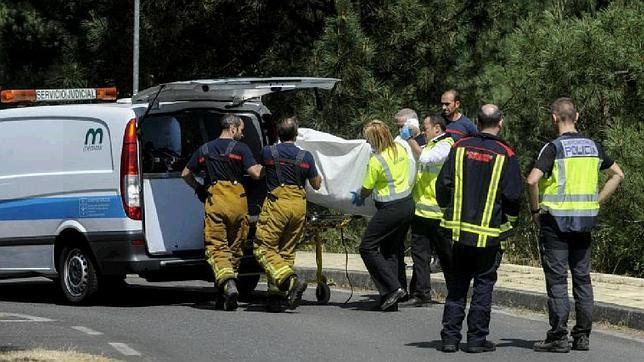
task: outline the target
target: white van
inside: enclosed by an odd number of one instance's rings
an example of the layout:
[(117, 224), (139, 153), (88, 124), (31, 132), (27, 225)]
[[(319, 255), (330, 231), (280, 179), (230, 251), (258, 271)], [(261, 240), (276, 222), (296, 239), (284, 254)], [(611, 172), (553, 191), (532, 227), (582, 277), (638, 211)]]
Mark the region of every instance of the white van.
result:
[[(274, 92), (310, 88), (331, 89), (338, 80), (326, 78), (249, 78), (244, 79), (201, 80), (163, 84), (140, 92), (132, 98), (109, 103), (32, 106), (0, 110), (0, 278), (44, 276), (57, 280), (66, 298), (73, 303), (85, 302), (100, 289), (123, 283), (126, 274), (137, 274), (151, 281), (199, 279), (212, 280), (212, 273), (204, 258), (203, 245), (203, 206), (179, 175), (196, 148), (219, 135), (219, 120), (225, 113), (235, 113), (245, 121), (244, 140), (258, 158), (263, 146), (277, 141), (270, 113), (260, 98)], [(2, 101), (99, 98), (105, 91), (86, 90), (2, 91)], [(266, 192), (264, 181), (254, 181), (245, 179), (251, 220), (258, 215)], [(253, 290), (259, 277), (251, 252), (242, 262), (242, 269), (254, 271), (240, 281), (240, 290)]]

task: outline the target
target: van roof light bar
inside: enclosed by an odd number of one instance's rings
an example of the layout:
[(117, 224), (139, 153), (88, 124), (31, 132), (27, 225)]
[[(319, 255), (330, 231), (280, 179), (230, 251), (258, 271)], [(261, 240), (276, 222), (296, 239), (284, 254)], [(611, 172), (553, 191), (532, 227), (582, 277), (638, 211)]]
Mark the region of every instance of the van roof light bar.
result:
[(57, 89), (9, 89), (0, 91), (0, 102), (5, 103), (24, 103), (47, 102), (66, 101), (89, 100), (114, 101), (117, 99), (118, 91), (116, 87), (107, 87), (105, 88), (79, 88)]

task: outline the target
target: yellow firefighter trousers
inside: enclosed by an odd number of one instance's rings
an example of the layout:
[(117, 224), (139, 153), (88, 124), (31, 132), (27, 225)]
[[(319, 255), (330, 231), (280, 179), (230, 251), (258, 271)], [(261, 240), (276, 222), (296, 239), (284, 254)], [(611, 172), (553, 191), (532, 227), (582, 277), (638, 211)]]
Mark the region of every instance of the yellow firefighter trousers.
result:
[(247, 237), (249, 228), (248, 221), (248, 207), (244, 189), (241, 184), (228, 181), (218, 181), (208, 189), (210, 194), (205, 203), (204, 233), (205, 247), (205, 255), (214, 272), (216, 285), (219, 286), (228, 279), (235, 277), (235, 270), (239, 265), (243, 255), (242, 244)]
[(275, 188), (264, 202), (256, 227), (256, 239), (254, 254), (260, 264), (264, 269), (267, 276), (269, 293), (279, 294), (278, 287), (290, 276), (294, 273), (293, 267), (296, 247), (301, 238), (304, 231), (306, 212), (305, 190), (293, 185), (286, 185)]

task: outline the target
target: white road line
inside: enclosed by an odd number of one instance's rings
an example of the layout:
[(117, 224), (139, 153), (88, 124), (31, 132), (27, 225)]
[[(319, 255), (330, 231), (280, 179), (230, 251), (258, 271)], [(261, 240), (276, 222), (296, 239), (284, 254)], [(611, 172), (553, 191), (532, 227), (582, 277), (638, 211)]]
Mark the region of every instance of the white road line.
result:
[[(47, 318), (29, 315), (16, 313), (8, 313), (0, 312), (0, 322), (51, 322), (55, 320)], [(13, 319), (3, 319), (7, 317), (11, 318)]]
[(79, 331), (89, 335), (102, 335), (103, 333), (91, 329), (83, 326), (72, 326), (71, 328)]
[(114, 342), (110, 343), (109, 344), (122, 354), (128, 356), (139, 356), (142, 354), (128, 346), (127, 344), (123, 343), (112, 343)]

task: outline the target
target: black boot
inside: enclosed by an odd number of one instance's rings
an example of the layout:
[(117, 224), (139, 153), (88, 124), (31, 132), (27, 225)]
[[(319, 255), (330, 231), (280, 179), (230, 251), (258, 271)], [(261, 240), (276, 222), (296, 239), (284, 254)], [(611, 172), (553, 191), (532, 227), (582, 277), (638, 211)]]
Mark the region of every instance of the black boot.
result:
[(533, 350), (539, 352), (569, 353), (570, 347), (567, 337), (564, 337), (559, 339), (547, 339), (540, 342), (536, 342), (533, 346)]
[(235, 311), (238, 307), (237, 298), (238, 300), (239, 293), (237, 289), (236, 283), (234, 279), (228, 279), (222, 286), (223, 291), (224, 303), (224, 310), (229, 311)]
[(289, 309), (295, 310), (299, 304), (302, 298), (304, 292), (307, 288), (307, 284), (299, 280), (296, 275), (291, 275), (286, 282), (288, 286), (287, 297)]

